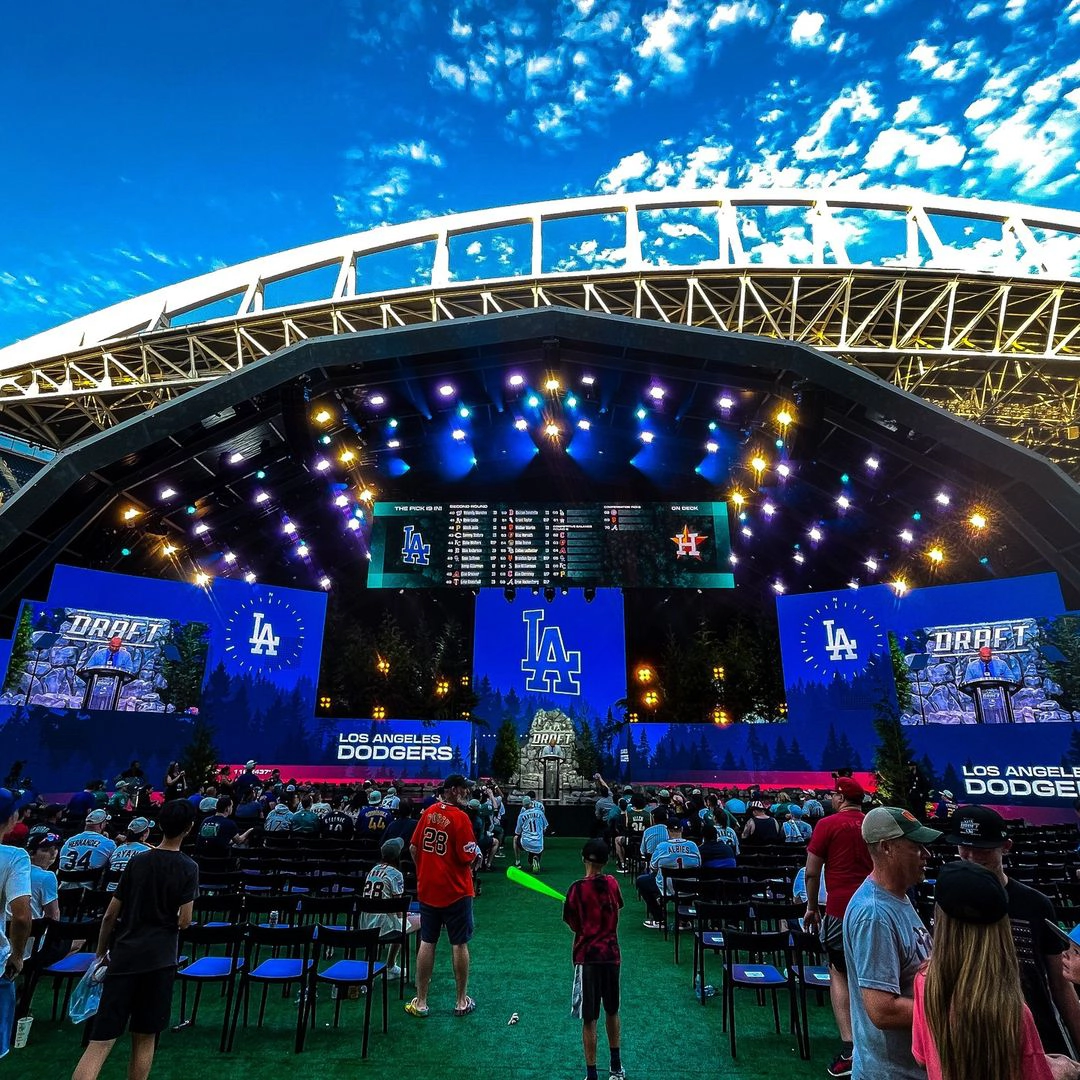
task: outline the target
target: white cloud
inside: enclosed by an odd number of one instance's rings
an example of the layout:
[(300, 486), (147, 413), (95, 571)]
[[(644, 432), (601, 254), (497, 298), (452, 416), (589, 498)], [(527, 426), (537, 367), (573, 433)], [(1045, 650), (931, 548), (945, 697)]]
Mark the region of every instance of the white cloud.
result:
[[(377, 147), (367, 152), (381, 158), (405, 159), (422, 164), (428, 164), (438, 168), (443, 167), (444, 163), (442, 157), (431, 149), (424, 139), (409, 143), (399, 143), (391, 146)], [(360, 155), (362, 151), (348, 151), (347, 156)]]
[(626, 186), (630, 181), (641, 179), (652, 165), (652, 159), (643, 151), (639, 150), (622, 158), (610, 171), (600, 178), (597, 185), (602, 191), (612, 192), (626, 190)]
[(611, 89), (614, 94), (619, 97), (627, 97), (634, 84), (632, 78), (624, 72), (617, 72), (611, 85)]
[(709, 32), (715, 32), (722, 27), (730, 27), (745, 23), (762, 24), (767, 20), (767, 14), (755, 3), (744, 0), (735, 0), (735, 2), (717, 4), (709, 18), (707, 25)]
[(646, 13), (642, 18), (642, 26), (645, 31), (645, 38), (634, 47), (635, 53), (646, 61), (654, 60), (670, 74), (683, 74), (688, 66), (686, 60), (678, 51), (697, 21), (697, 13), (684, 10), (682, 0), (667, 0), (667, 5), (663, 10)]
[(865, 160), (865, 167), (873, 172), (893, 167), (897, 175), (903, 176), (915, 170), (924, 171), (958, 166), (965, 158), (966, 148), (957, 137), (941, 125), (932, 125), (913, 131), (896, 128), (890, 128), (880, 132), (867, 153)]
[(472, 33), (472, 29), (471, 25), (459, 21), (459, 13), (456, 9), (452, 15), (452, 19), (450, 32), (452, 37), (460, 39), (467, 39), (471, 37)]
[(816, 46), (823, 44), (824, 40), (823, 28), (825, 21), (825, 16), (819, 12), (811, 12), (803, 10), (798, 14), (791, 25), (790, 34), (791, 43), (797, 47)]
[(930, 71), (939, 64), (939, 51), (937, 46), (930, 45), (924, 40), (920, 40), (908, 54), (907, 58), (915, 63), (924, 71)]
[(858, 143), (855, 139), (838, 146), (830, 137), (835, 129), (846, 128), (838, 133), (841, 137), (851, 133), (847, 130), (863, 121), (874, 121), (882, 115), (875, 101), (873, 87), (869, 82), (863, 82), (854, 87), (845, 88), (834, 100), (829, 103), (815, 125), (794, 143), (795, 155), (802, 160), (809, 160), (850, 156), (858, 150)]
[(968, 119), (972, 121), (977, 121), (982, 119), (991, 113), (998, 107), (999, 101), (991, 97), (981, 97), (973, 101), (965, 110), (963, 115)]
[(990, 3), (982, 2), (975, 4), (966, 14), (966, 20), (973, 21), (983, 17), (993, 12), (994, 8)]
[(463, 89), (466, 83), (466, 72), (464, 68), (451, 62), (445, 56), (437, 56), (435, 60), (435, 75), (443, 81), (448, 83), (458, 89)]
[(894, 123), (898, 125), (903, 124), (920, 115), (922, 103), (921, 97), (915, 96), (899, 103), (894, 114)]
[(1026, 4), (1026, 0), (1007, 0), (1004, 16), (1006, 20), (1015, 22), (1022, 18)]

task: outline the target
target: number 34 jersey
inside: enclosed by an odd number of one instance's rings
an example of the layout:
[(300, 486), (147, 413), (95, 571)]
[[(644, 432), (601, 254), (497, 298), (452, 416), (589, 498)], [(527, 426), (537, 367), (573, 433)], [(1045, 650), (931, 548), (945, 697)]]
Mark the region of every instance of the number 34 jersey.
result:
[[(112, 840), (97, 832), (85, 831), (69, 838), (62, 846), (59, 857), (58, 868), (63, 871), (84, 871), (88, 872), (101, 869), (108, 864), (116, 846)], [(65, 883), (63, 887), (71, 887), (72, 883)]]
[(475, 842), (475, 835), (469, 818), (459, 807), (443, 802), (436, 802), (423, 813), (413, 833), (412, 842), (416, 849), (417, 889), (420, 902), (432, 907), (444, 908), (465, 897), (474, 895), (471, 866), (479, 850)]

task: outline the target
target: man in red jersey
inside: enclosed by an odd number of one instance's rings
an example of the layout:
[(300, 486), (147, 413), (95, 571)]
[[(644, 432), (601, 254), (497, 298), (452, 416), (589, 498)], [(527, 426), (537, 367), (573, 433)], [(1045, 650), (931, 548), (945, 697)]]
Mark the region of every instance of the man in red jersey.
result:
[(462, 808), (469, 798), (470, 788), (463, 775), (453, 774), (444, 781), (441, 798), (424, 811), (413, 832), (410, 849), (417, 873), (417, 889), (420, 906), (420, 943), (417, 956), (416, 996), (405, 1006), (405, 1011), (416, 1018), (428, 1016), (427, 995), (433, 970), (436, 945), (444, 925), (452, 948), (452, 961), (457, 993), (455, 1016), (464, 1016), (476, 1010), (476, 1002), (467, 995), (470, 956), (467, 945), (473, 933), (472, 900), (474, 893), (471, 865), (481, 854), (470, 819)]
[[(817, 823), (809, 840), (805, 876), (807, 903), (804, 926), (809, 931), (819, 930), (830, 963), (830, 997), (842, 1044), (841, 1049), (827, 1071), (829, 1076), (842, 1077), (851, 1075), (853, 1050), (847, 970), (843, 947), (843, 918), (850, 899), (874, 867), (868, 849), (862, 837), (862, 802), (866, 792), (854, 778), (841, 776), (837, 779), (832, 798), (834, 812)], [(824, 921), (819, 908), (819, 886), (824, 867), (827, 895)]]

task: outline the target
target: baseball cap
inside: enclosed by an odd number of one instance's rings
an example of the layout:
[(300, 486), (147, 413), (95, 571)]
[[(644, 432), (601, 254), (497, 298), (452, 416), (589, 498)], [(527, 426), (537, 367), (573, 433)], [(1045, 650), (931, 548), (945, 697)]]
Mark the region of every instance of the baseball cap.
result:
[(400, 856), (404, 848), (404, 839), (400, 837), (394, 837), (384, 842), (380, 849), (380, 852), (383, 858), (389, 861)]
[(661, 799), (668, 799), (671, 797), (669, 789), (660, 789), (658, 793), (657, 797)]
[(997, 812), (988, 807), (977, 805), (959, 807), (953, 814), (949, 823), (949, 833), (946, 839), (951, 844), (983, 849), (1002, 847), (1008, 838), (1005, 822)]
[(950, 799), (954, 798), (952, 791), (942, 789), (940, 793), (942, 797), (946, 799)]
[(216, 810), (217, 806), (217, 799), (214, 797), (206, 796), (200, 802), (198, 808), (200, 812), (210, 812)]
[(95, 809), (88, 814), (85, 820), (86, 824), (103, 824), (111, 818), (103, 809)]
[(801, 817), (803, 814), (803, 808), (794, 804), (788, 804), (788, 812), (795, 817)]
[(904, 838), (920, 844), (930, 844), (941, 838), (943, 833), (925, 826), (908, 811), (901, 808), (885, 806), (872, 809), (864, 817), (861, 828), (863, 839), (869, 844), (887, 840)]
[(997, 922), (1008, 914), (1009, 901), (1007, 892), (995, 875), (987, 869), (970, 862), (958, 861), (943, 865), (938, 872), (935, 884), (935, 901), (948, 916), (964, 922), (978, 924), (989, 924)]
[(835, 790), (841, 794), (847, 799), (852, 800), (860, 800), (865, 797), (866, 792), (862, 785), (856, 780), (850, 777), (839, 777), (836, 781)]
[(481, 805), (480, 801), (477, 799), (471, 799), (468, 803), (468, 808), (478, 810)]
[(467, 787), (468, 783), (463, 774), (451, 774), (444, 779), (442, 790), (445, 791), (452, 788)]
[(691, 792), (692, 796), (698, 796), (702, 794), (702, 789), (698, 788), (693, 788)]
[(32, 853), (43, 847), (55, 846), (59, 846), (63, 843), (61, 835), (51, 832), (32, 834), (28, 839), (27, 844), (27, 850)]
[(764, 802), (757, 800), (752, 800), (748, 805), (748, 809), (753, 810), (757, 809), (760, 810), (766, 810)]
[(610, 857), (610, 850), (606, 842), (601, 838), (594, 838), (586, 841), (582, 849), (581, 856), (584, 861), (601, 865), (607, 863)]
[(368, 796), (368, 803), (371, 805), (377, 805), (381, 803), (383, 796), (378, 790), (372, 790)]
[(685, 822), (681, 819), (675, 816), (670, 816), (667, 822), (667, 827), (669, 830), (674, 829), (681, 831), (685, 828)]
[(533, 801), (530, 797), (526, 796), (522, 800), (521, 805), (523, 809), (528, 808), (532, 806)]
[(397, 792), (396, 787), (392, 786), (388, 788), (386, 793), (388, 796), (395, 795)]
[(6, 822), (11, 815), (33, 802), (33, 796), (30, 792), (17, 790), (13, 791), (7, 788), (0, 788), (0, 821)]
[(154, 828), (156, 823), (144, 817), (140, 816), (130, 820), (127, 828), (127, 832), (136, 834)]
[(297, 790), (295, 784), (288, 784), (285, 788), (285, 793), (293, 793)]
[(249, 769), (254, 768), (258, 763), (254, 759), (246, 761), (245, 767)]

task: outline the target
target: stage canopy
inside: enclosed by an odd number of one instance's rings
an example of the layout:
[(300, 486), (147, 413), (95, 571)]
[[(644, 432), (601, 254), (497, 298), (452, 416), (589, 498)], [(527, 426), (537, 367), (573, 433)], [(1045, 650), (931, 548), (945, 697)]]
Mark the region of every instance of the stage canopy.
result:
[(0, 615), (13, 619), (21, 596), (43, 595), (56, 562), (157, 577), (225, 576), (281, 585), (323, 589), (367, 575), (372, 504), (376, 501), (597, 502), (727, 501), (731, 521), (732, 573), (748, 604), (770, 602), (775, 594), (900, 581), (906, 588), (1056, 570), (1069, 606), (1080, 603), (1080, 489), (1048, 461), (864, 372), (803, 345), (579, 310), (548, 307), (302, 341), (61, 452), (0, 511)]

